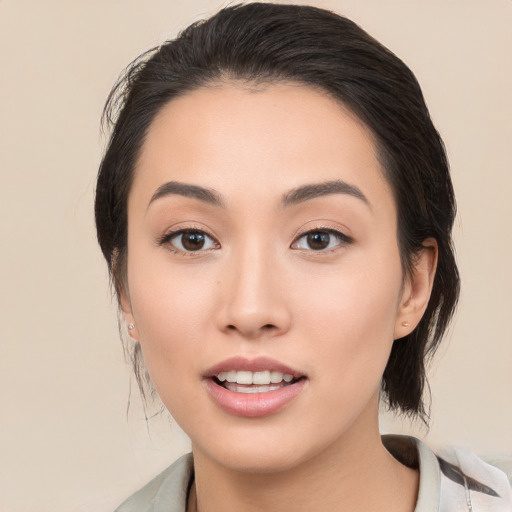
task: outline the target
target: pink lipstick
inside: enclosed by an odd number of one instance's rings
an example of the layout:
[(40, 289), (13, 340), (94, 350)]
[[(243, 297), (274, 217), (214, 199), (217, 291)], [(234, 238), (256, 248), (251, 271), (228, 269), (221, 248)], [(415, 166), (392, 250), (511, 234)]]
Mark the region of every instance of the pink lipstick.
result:
[(276, 360), (265, 357), (250, 359), (239, 357), (234, 357), (217, 364), (205, 372), (203, 376), (206, 387), (211, 397), (215, 403), (227, 412), (234, 415), (254, 418), (270, 415), (279, 411), (295, 398), (303, 390), (307, 380), (305, 375)]

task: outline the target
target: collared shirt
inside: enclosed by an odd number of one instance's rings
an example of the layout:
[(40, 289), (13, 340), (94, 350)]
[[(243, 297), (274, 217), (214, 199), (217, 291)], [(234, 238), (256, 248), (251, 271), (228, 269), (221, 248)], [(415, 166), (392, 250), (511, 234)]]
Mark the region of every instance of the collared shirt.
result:
[[(470, 452), (453, 449), (447, 456), (439, 457), (423, 442), (413, 437), (387, 435), (382, 438), (387, 449), (397, 460), (410, 467), (419, 470), (420, 477), (418, 497), (414, 512), (512, 512), (512, 489), (506, 474), (496, 467), (488, 464)], [(141, 489), (126, 500), (115, 512), (186, 512), (188, 493), (194, 477), (193, 459), (190, 453), (179, 459)]]

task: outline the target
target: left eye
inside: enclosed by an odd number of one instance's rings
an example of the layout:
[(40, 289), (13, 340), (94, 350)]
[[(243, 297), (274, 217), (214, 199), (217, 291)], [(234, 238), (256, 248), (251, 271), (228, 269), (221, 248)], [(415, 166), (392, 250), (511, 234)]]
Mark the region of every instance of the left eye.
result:
[(184, 252), (190, 252), (206, 250), (215, 248), (217, 245), (213, 239), (203, 231), (197, 230), (184, 230), (173, 234), (168, 240), (169, 242), (174, 248)]
[(348, 237), (338, 232), (330, 230), (318, 230), (316, 231), (311, 231), (302, 235), (292, 244), (292, 248), (297, 249), (301, 249), (319, 251), (332, 249), (340, 245), (341, 243), (349, 241)]

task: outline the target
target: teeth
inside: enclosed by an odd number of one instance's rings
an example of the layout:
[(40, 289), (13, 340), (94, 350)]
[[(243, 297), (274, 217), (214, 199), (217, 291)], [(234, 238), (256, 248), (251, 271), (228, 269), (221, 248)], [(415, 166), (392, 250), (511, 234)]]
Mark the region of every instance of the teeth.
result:
[(235, 383), (245, 385), (251, 385), (253, 384), (263, 386), (273, 384), (277, 384), (282, 382), (289, 383), (293, 380), (293, 375), (275, 371), (262, 371), (258, 372), (242, 371), (237, 371), (233, 370), (226, 372), (222, 372), (217, 375), (217, 379), (222, 382)]
[(265, 385), (251, 386), (251, 387), (240, 385), (233, 383), (226, 383), (226, 388), (231, 391), (236, 392), (249, 394), (256, 393), (263, 393), (279, 389), (284, 385)]
[(248, 371), (240, 371), (236, 372), (236, 383), (238, 384), (242, 384), (251, 385), (253, 382), (253, 376), (252, 372)]
[(270, 372), (268, 371), (263, 371), (261, 372), (255, 372), (252, 376), (252, 384), (265, 385), (267, 385), (271, 383)]
[(273, 383), (278, 383), (282, 381), (284, 376), (281, 372), (273, 371), (274, 372), (270, 372), (270, 382)]

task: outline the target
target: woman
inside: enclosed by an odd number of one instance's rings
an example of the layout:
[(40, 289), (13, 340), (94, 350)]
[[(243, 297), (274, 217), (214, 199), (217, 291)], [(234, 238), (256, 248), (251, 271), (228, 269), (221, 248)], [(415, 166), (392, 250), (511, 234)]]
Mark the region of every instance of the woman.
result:
[(426, 360), (434, 353), (451, 318), (458, 297), (459, 281), (451, 243), (455, 204), (443, 143), (431, 122), (418, 85), (410, 70), (396, 57), (346, 18), (315, 8), (255, 3), (227, 8), (136, 61), (112, 93), (105, 112), (114, 129), (99, 172), (96, 201), (98, 239), (112, 275), (124, 320), (135, 343), (133, 356), (141, 389), (152, 385), (177, 422), (191, 438), (193, 455), (183, 458), (124, 503), (118, 511), (147, 510), (208, 511), (227, 510), (382, 510), (387, 511), (510, 510), (512, 498), (505, 474), (466, 454), (457, 464), (439, 459), (417, 439), (379, 436), (378, 406), (381, 396), (393, 410), (427, 419), (423, 399)]

